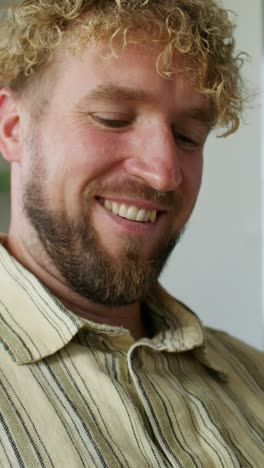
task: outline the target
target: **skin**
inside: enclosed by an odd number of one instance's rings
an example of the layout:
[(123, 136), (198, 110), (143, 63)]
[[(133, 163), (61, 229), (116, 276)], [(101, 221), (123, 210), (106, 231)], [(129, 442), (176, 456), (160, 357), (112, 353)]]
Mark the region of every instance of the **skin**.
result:
[[(32, 157), (41, 154), (43, 167), (43, 188), (48, 205), (58, 212), (62, 212), (71, 218), (78, 217), (85, 195), (89, 209), (89, 219), (100, 245), (112, 261), (116, 262), (130, 247), (139, 259), (151, 260), (156, 250), (171, 238), (175, 238), (189, 219), (195, 204), (201, 183), (203, 160), (203, 147), (210, 129), (208, 103), (197, 91), (184, 72), (178, 71), (170, 81), (157, 74), (155, 63), (160, 52), (158, 48), (132, 45), (121, 51), (118, 58), (105, 59), (106, 46), (102, 43), (95, 46), (88, 46), (79, 57), (58, 51), (58, 59), (49, 72), (49, 92), (48, 99), (36, 127), (33, 110), (38, 98), (20, 97), (8, 88), (0, 90), (0, 150), (12, 168), (12, 198), (11, 221), (8, 236), (8, 249), (21, 263), (38, 277), (66, 306), (79, 315), (94, 321), (126, 327), (136, 339), (148, 334), (141, 313), (140, 301), (115, 307), (99, 304), (75, 292), (69, 285), (42, 245), (23, 208), (23, 197), (28, 181), (32, 179)], [(155, 223), (142, 224), (117, 218), (102, 206), (104, 199), (146, 208), (159, 210), (159, 214)], [(174, 61), (178, 68), (184, 69), (184, 59), (175, 55)]]

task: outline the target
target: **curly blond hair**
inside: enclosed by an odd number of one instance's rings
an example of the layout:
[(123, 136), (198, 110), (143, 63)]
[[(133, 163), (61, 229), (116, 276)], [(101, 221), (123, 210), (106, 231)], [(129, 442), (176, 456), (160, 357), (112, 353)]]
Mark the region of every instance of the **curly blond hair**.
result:
[(17, 91), (25, 89), (30, 82), (52, 59), (54, 53), (65, 37), (71, 37), (69, 42), (76, 53), (87, 43), (107, 39), (113, 53), (117, 53), (118, 46), (124, 47), (131, 42), (163, 45), (163, 51), (157, 62), (157, 70), (169, 79), (173, 73), (171, 57), (175, 51), (186, 56), (191, 77), (195, 73), (198, 90), (211, 100), (215, 118), (215, 124), (226, 128), (225, 135), (235, 132), (239, 125), (245, 94), (240, 74), (240, 68), (243, 61), (241, 54), (236, 55), (234, 51), (233, 25), (229, 19), (227, 11), (219, 7), (215, 0), (24, 0), (9, 10), (8, 14), (2, 21), (0, 29), (0, 87), (9, 86)]

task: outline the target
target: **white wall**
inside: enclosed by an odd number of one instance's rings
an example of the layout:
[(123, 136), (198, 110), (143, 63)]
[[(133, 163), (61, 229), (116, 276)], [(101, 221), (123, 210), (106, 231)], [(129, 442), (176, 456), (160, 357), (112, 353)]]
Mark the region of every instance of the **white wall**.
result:
[(180, 244), (176, 249), (162, 278), (162, 282), (168, 290), (191, 307), (207, 325), (223, 329), (257, 347), (263, 348), (262, 290), (261, 239), (261, 130), (260, 126), (261, 78), (262, 27), (261, 10), (261, 0), (246, 1), (226, 0), (224, 6), (238, 13), (236, 37), (238, 49), (247, 51), (252, 57), (251, 62), (245, 66), (245, 76), (259, 91), (253, 107), (247, 113), (247, 124), (242, 126), (236, 134), (226, 139), (216, 139), (214, 134), (210, 136), (205, 152), (205, 167), (203, 184), (196, 210), (189, 224), (189, 228)]

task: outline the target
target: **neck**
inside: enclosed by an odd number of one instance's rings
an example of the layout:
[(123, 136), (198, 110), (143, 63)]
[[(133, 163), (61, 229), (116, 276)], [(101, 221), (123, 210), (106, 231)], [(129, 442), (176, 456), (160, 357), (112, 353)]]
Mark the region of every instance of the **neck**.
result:
[[(127, 306), (115, 307), (110, 307), (103, 305), (94, 303), (73, 291), (53, 265), (46, 257), (44, 252), (40, 249), (35, 250), (30, 243), (30, 248), (19, 239), (15, 237), (10, 233), (7, 240), (6, 246), (11, 255), (15, 257), (24, 267), (32, 273), (60, 300), (62, 304), (72, 312), (79, 316), (97, 323), (127, 328), (136, 340), (148, 335), (144, 322), (140, 303), (135, 303)], [(32, 255), (32, 252), (38, 252), (38, 255)]]

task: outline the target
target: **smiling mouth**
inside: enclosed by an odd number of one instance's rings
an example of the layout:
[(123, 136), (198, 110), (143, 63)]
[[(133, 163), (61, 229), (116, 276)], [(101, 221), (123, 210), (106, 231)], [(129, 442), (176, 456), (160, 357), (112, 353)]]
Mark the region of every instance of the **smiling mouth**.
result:
[(115, 202), (105, 199), (99, 199), (98, 200), (103, 207), (110, 211), (117, 216), (124, 218), (128, 220), (140, 223), (155, 223), (157, 216), (157, 210), (148, 210), (144, 208), (137, 207), (133, 205), (129, 205), (124, 203), (119, 203)]

